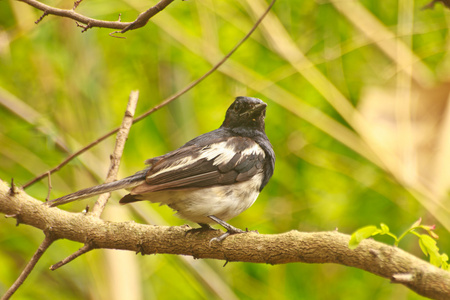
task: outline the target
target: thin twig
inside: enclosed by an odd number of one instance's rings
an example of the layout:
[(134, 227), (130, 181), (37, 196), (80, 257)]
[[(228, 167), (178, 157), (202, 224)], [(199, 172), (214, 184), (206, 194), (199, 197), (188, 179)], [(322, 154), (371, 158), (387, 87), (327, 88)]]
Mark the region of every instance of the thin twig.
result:
[(10, 195), (14, 195), (16, 192), (16, 187), (14, 183), (14, 178), (11, 178), (11, 185), (9, 193)]
[[(115, 147), (112, 155), (111, 156), (111, 161), (107, 176), (105, 183), (111, 182), (117, 179), (117, 175), (120, 164), (120, 162), (128, 135), (131, 127), (133, 123), (133, 119), (135, 112), (139, 96), (139, 91), (132, 91), (130, 94), (128, 103), (124, 117), (120, 128), (117, 134)], [(110, 196), (110, 192), (100, 195), (94, 206), (90, 214), (99, 218)]]
[[(227, 55), (202, 76), (196, 80), (189, 84), (184, 88), (178, 92), (171, 96), (167, 98), (159, 104), (152, 108), (135, 119), (134, 118), (133, 124), (138, 122), (168, 104), (182, 95), (186, 93), (194, 87), (201, 82), (215, 71), (235, 52), (250, 36), (256, 29), (261, 22), (270, 10), (276, 1), (277, 0), (273, 0), (266, 10), (261, 16), (250, 30), (236, 45)], [(48, 172), (53, 173), (57, 171), (68, 163), (73, 159), (91, 148), (112, 135), (117, 132), (120, 128), (115, 128), (93, 142), (87, 145), (73, 154), (69, 156), (62, 162), (57, 166), (50, 170)], [(22, 186), (25, 189), (46, 176), (47, 172), (42, 174), (36, 177)]]
[(75, 10), (80, 4), (83, 0), (76, 0), (78, 1), (74, 1), (74, 6), (73, 6), (72, 10)]
[(46, 12), (45, 10), (41, 16), (40, 16), (38, 20), (35, 21), (35, 24), (37, 24), (41, 22), (48, 14), (47, 10)]
[[(125, 144), (131, 127), (133, 123), (133, 118), (136, 108), (139, 96), (139, 91), (132, 91), (130, 94), (129, 99), (123, 120), (120, 128), (117, 134), (116, 142), (113, 154), (111, 156), (111, 161), (107, 176), (105, 183), (111, 182), (116, 180), (119, 167)], [(86, 243), (85, 245), (74, 253), (50, 267), (51, 270), (55, 270), (71, 261), (94, 248), (91, 243)], [(94, 206), (93, 210), (90, 214), (95, 217), (99, 218), (111, 194), (109, 192), (100, 195)], [(87, 207), (86, 211), (88, 211)]]
[(61, 267), (70, 262), (76, 258), (94, 249), (90, 244), (85, 244), (85, 245), (75, 252), (69, 256), (57, 263), (51, 266), (50, 265), (50, 270), (55, 270)]
[[(134, 114), (137, 104), (139, 93), (138, 91), (131, 91), (127, 107), (120, 130), (118, 132), (114, 152), (111, 158), (111, 165), (105, 182), (109, 182), (114, 181), (117, 176), (120, 160), (128, 134), (132, 124)], [(23, 283), (45, 251), (52, 244), (55, 239), (50, 237), (50, 235), (46, 235), (44, 240), (32, 258), (16, 281), (5, 294), (1, 299), (9, 299), (12, 295)], [(91, 244), (87, 243), (84, 246), (74, 253), (61, 261), (51, 266), (50, 269), (54, 270), (66, 264), (81, 255), (95, 248)], [(92, 215), (99, 217), (109, 197), (110, 193), (102, 194), (95, 204)], [(51, 172), (47, 171), (49, 183), (48, 195), (46, 199), (48, 201), (52, 187), (51, 182)]]
[(448, 8), (450, 8), (450, 1), (448, 0), (434, 0), (429, 3), (425, 5), (421, 8), (421, 10), (430, 9), (434, 9), (434, 7), (436, 3), (440, 2), (445, 6)]
[(139, 15), (133, 22), (109, 21), (94, 19), (75, 12), (74, 10), (81, 0), (74, 3), (74, 8), (69, 10), (56, 8), (45, 4), (35, 0), (18, 0), (38, 9), (44, 12), (40, 19), (36, 23), (42, 20), (46, 15), (54, 15), (72, 19), (80, 23), (85, 24), (84, 31), (90, 28), (97, 27), (102, 28), (121, 29), (120, 33), (124, 33), (129, 30), (133, 30), (145, 26), (152, 17), (172, 3), (175, 0), (162, 0), (155, 5)]
[(37, 250), (20, 275), (16, 280), (14, 283), (6, 292), (2, 297), (1, 300), (5, 300), (10, 298), (17, 290), (20, 287), (31, 272), (37, 263), (44, 253), (54, 241), (55, 239), (51, 237), (47, 234), (45, 238)]
[(51, 190), (52, 190), (51, 178), (51, 174), (48, 170), (47, 175), (48, 173), (48, 193), (46, 199), (46, 201), (49, 201), (50, 197)]

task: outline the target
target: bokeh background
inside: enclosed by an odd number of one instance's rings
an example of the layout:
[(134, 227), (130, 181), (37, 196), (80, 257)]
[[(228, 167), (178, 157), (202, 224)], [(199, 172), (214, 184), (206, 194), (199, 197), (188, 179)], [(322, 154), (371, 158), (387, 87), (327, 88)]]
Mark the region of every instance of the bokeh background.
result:
[[(254, 205), (230, 222), (239, 228), (258, 229), (260, 233), (275, 234), (295, 229), (308, 232), (334, 230), (350, 234), (360, 227), (385, 223), (398, 235), (421, 217), (424, 224), (436, 224), (441, 252), (450, 253), (450, 219), (449, 204), (450, 164), (449, 47), (450, 10), (439, 4), (432, 10), (421, 10), (428, 0), (370, 1), (279, 1), (256, 32), (220, 69), (185, 95), (133, 126), (125, 150), (120, 172), (121, 178), (142, 169), (144, 160), (173, 150), (197, 135), (220, 127), (226, 109), (236, 96), (243, 95), (261, 98), (268, 103), (266, 130), (277, 155), (275, 174)], [(149, 109), (202, 75), (216, 63), (245, 35), (268, 4), (265, 0), (226, 1), (202, 0), (176, 1), (152, 19), (144, 28), (127, 32), (124, 39), (112, 38), (108, 29), (91, 29), (83, 33), (72, 20), (48, 16), (35, 25), (42, 12), (15, 0), (0, 0), (0, 179), (23, 184), (60, 163), (66, 156), (120, 125), (130, 90), (140, 90), (137, 115)], [(168, 255), (140, 256), (130, 252), (99, 250), (86, 254), (56, 271), (48, 271), (49, 266), (77, 250), (82, 245), (68, 241), (59, 241), (48, 250), (14, 298), (21, 299), (424, 299), (406, 288), (360, 270), (337, 265), (288, 264), (275, 266), (245, 263), (230, 263), (223, 267), (223, 261), (203, 260)], [(13, 219), (0, 220), (0, 295), (13, 283), (44, 237), (42, 231), (23, 225), (16, 227)], [(81, 156), (52, 176), (53, 198), (102, 182), (107, 170), (114, 142), (113, 136)], [(187, 223), (175, 217), (169, 208), (143, 203), (121, 207), (116, 202), (124, 192), (116, 192), (102, 215), (105, 219), (163, 225), (181, 225)], [(91, 17), (101, 19), (130, 21), (157, 1), (117, 0), (83, 1), (76, 11)], [(400, 242), (400, 247), (426, 260), (418, 245), (417, 238), (411, 235)], [(47, 179), (28, 188), (27, 192), (38, 199), (46, 199)], [(63, 206), (66, 210), (81, 211), (96, 200), (91, 199)], [(61, 8), (72, 9), (73, 1), (51, 1), (45, 3)], [(375, 238), (392, 245), (391, 238)]]

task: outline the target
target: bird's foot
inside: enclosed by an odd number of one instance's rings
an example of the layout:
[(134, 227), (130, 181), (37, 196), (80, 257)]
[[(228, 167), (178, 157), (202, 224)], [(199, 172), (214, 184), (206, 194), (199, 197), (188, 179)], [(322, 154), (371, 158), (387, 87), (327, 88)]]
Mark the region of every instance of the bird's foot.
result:
[(210, 246), (213, 241), (221, 242), (231, 235), (244, 233), (253, 232), (259, 233), (257, 232), (259, 231), (249, 231), (247, 228), (246, 231), (245, 231), (235, 227), (220, 219), (212, 215), (208, 216), (208, 217), (216, 222), (225, 228), (228, 231), (217, 237), (213, 238), (209, 241)]

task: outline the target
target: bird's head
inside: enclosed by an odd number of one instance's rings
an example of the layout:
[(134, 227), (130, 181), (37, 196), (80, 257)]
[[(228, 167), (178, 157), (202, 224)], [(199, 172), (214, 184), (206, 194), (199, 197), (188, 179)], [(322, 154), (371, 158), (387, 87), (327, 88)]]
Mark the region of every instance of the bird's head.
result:
[(221, 127), (233, 129), (236, 128), (242, 128), (255, 129), (264, 131), (265, 125), (264, 121), (266, 109), (267, 104), (257, 98), (245, 97), (237, 97), (228, 109), (226, 113), (225, 119)]

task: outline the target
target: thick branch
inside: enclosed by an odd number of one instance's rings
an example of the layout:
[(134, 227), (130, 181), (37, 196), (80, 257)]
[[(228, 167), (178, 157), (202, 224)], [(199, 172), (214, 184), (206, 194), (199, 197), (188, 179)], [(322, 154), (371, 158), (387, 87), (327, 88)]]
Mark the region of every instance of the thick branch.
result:
[[(116, 29), (121, 29), (120, 33), (125, 33), (126, 31), (136, 29), (145, 26), (151, 17), (152, 17), (162, 10), (175, 0), (162, 0), (152, 7), (138, 16), (135, 21), (131, 22), (111, 21), (107, 21), (94, 19), (83, 15), (76, 12), (72, 9), (69, 10), (65, 9), (61, 9), (50, 6), (40, 2), (36, 0), (18, 0), (38, 9), (44, 12), (43, 17), (47, 15), (54, 15), (69, 18), (81, 23), (85, 24), (84, 28), (86, 29), (96, 27)], [(43, 18), (42, 18), (37, 21), (39, 21)]]
[(251, 233), (232, 236), (221, 243), (208, 244), (211, 238), (219, 234), (215, 231), (188, 234), (189, 226), (176, 227), (158, 226), (137, 224), (133, 222), (107, 222), (95, 217), (79, 213), (71, 213), (55, 208), (50, 208), (21, 191), (11, 195), (7, 184), (0, 180), (0, 212), (7, 215), (14, 215), (20, 223), (27, 224), (43, 230), (49, 230), (54, 238), (64, 238), (83, 243), (88, 243), (95, 248), (121, 249), (150, 254), (160, 253), (192, 256), (196, 258), (220, 259), (230, 261), (276, 264), (297, 262), (310, 263), (335, 263), (359, 268), (402, 284), (422, 295), (436, 299), (450, 299), (450, 273), (435, 267), (397, 248), (371, 240), (364, 240), (357, 249), (351, 251), (348, 247), (349, 236), (336, 232), (305, 233), (296, 231), (271, 235)]

